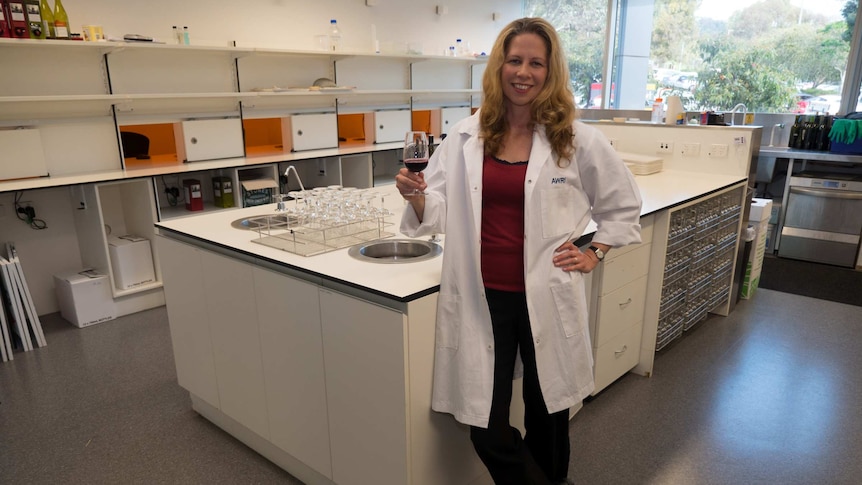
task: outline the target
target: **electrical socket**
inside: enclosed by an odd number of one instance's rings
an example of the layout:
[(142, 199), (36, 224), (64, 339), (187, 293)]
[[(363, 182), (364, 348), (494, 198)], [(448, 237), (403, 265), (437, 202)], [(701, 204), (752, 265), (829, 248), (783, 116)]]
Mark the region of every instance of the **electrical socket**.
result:
[(613, 150), (618, 150), (619, 146), (619, 141), (620, 140), (611, 138), (609, 141), (610, 145), (615, 149)]
[(700, 152), (700, 143), (685, 143), (682, 145), (681, 154), (684, 156), (691, 157), (695, 157), (699, 156)]
[(708, 155), (714, 158), (722, 158), (728, 156), (728, 144), (711, 144)]
[(673, 151), (673, 144), (672, 142), (664, 141), (659, 141), (657, 145), (656, 152), (659, 153), (672, 153)]

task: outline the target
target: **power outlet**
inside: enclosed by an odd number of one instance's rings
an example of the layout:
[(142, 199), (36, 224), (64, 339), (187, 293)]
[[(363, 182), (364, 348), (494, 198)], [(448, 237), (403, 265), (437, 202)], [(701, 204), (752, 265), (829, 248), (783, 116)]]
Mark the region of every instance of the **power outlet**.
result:
[(728, 156), (728, 144), (711, 144), (708, 155), (714, 158), (722, 158)]
[(696, 157), (700, 155), (700, 143), (684, 143), (682, 146), (681, 155), (688, 157)]
[(659, 153), (672, 153), (673, 151), (673, 144), (672, 142), (664, 141), (659, 141), (657, 145), (656, 152)]
[(609, 139), (609, 142), (610, 144), (614, 149), (618, 151), (619, 147), (619, 140), (617, 139)]

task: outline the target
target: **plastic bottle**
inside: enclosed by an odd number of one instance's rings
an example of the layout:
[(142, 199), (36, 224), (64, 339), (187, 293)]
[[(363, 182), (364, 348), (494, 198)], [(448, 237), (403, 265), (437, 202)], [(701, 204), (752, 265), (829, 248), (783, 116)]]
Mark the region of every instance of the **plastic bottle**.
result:
[(461, 38), (456, 39), (455, 51), (456, 49), (455, 55), (458, 56), (463, 56), (465, 55), (465, 51), (463, 43)]
[(667, 110), (665, 114), (665, 124), (672, 125), (680, 125), (684, 124), (684, 112), (680, 96), (672, 95), (667, 97)]
[(341, 41), (342, 37), (336, 19), (331, 19), (330, 22), (329, 35), (329, 39), (330, 51), (341, 51)]
[(660, 98), (656, 98), (652, 106), (651, 123), (662, 123), (664, 117), (663, 106), (663, 99), (659, 97)]
[(448, 51), (447, 56), (451, 57), (455, 57), (456, 55), (456, 47), (454, 46), (450, 46), (448, 49)]
[(172, 28), (173, 42), (177, 44), (182, 44), (182, 37), (180, 32), (177, 26), (175, 24)]
[(182, 36), (182, 44), (186, 45), (190, 45), (190, 39), (189, 28), (186, 26), (183, 27)]

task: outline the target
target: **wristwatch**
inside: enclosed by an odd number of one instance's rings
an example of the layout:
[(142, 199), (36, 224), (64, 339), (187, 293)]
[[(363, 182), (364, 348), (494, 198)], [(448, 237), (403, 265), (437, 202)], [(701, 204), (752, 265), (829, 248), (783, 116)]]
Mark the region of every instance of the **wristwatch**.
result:
[(600, 248), (591, 245), (589, 248), (591, 250), (595, 253), (599, 261), (600, 262), (604, 260), (605, 254)]

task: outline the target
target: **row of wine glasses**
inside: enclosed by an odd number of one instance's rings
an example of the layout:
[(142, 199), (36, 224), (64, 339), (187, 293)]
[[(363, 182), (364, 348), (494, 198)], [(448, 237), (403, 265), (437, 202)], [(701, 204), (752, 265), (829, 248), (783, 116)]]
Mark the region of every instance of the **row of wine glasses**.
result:
[(353, 187), (343, 187), (338, 184), (326, 187), (318, 187), (306, 190), (290, 191), (287, 195), (293, 201), (277, 205), (277, 210), (284, 213), (298, 225), (313, 226), (328, 226), (343, 225), (363, 221), (372, 220), (393, 215), (385, 206), (385, 195), (372, 189), (360, 189)]

